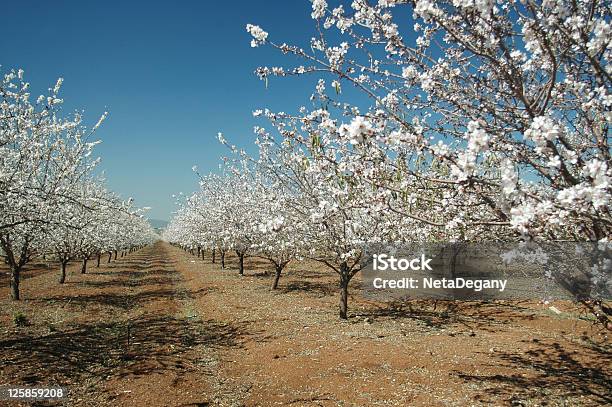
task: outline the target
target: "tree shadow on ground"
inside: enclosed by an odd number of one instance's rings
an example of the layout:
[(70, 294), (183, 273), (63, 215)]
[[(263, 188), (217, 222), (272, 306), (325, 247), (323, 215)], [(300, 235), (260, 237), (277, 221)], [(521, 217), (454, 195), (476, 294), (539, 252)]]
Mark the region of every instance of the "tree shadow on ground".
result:
[(143, 264), (140, 262), (137, 263), (129, 264), (118, 264), (115, 268), (122, 268), (129, 269), (130, 271), (134, 270), (139, 271), (143, 271), (151, 269), (159, 269), (172, 270), (177, 265), (173, 263), (164, 264), (156, 262), (151, 264)]
[[(33, 263), (25, 266), (20, 275), (20, 280), (23, 281), (46, 274), (54, 270), (54, 265), (46, 263)], [(0, 270), (0, 284), (8, 284), (10, 279), (10, 270), (6, 267), (2, 267)]]
[(135, 286), (162, 285), (171, 285), (176, 283), (176, 278), (160, 276), (159, 277), (153, 276), (133, 280), (125, 279), (116, 279), (105, 281), (87, 281), (73, 282), (71, 283), (83, 287), (102, 288), (106, 288), (126, 286), (134, 287)]
[[(278, 288), (279, 292), (286, 293), (296, 291), (302, 291), (311, 294), (315, 294), (318, 298), (323, 297), (332, 296), (337, 294), (339, 289), (333, 285), (332, 285), (327, 282), (320, 282), (304, 280), (295, 281), (291, 281), (283, 285), (283, 281), (281, 277)], [(269, 280), (272, 282), (272, 279)]]
[(144, 271), (143, 270), (137, 271), (130, 270), (118, 271), (88, 271), (86, 274), (90, 275), (101, 276), (126, 277), (129, 277), (133, 279), (146, 277), (147, 276), (163, 275), (168, 276), (177, 275), (181, 273), (173, 269), (167, 269), (157, 268), (152, 270)]
[(453, 311), (453, 307), (430, 308), (422, 305), (409, 302), (398, 301), (395, 301), (383, 304), (376, 304), (359, 313), (374, 320), (381, 318), (394, 320), (407, 319), (415, 320), (419, 321), (428, 327), (439, 329), (452, 325), (464, 323), (462, 316)]
[(250, 277), (258, 279), (265, 279), (272, 278), (270, 277), (274, 274), (274, 270), (262, 270), (264, 271), (252, 272), (246, 275)]
[(102, 293), (79, 295), (69, 295), (51, 296), (43, 298), (30, 300), (33, 302), (39, 302), (44, 304), (55, 303), (61, 303), (82, 308), (86, 307), (91, 304), (95, 304), (113, 307), (128, 310), (136, 304), (143, 304), (150, 301), (173, 297), (177, 292), (173, 289), (160, 289), (156, 290), (151, 290), (134, 293)]
[(243, 339), (256, 333), (247, 331), (244, 325), (223, 323), (213, 320), (202, 321), (150, 316), (132, 321), (128, 320), (111, 323), (85, 324), (41, 336), (32, 336), (24, 333), (20, 338), (0, 341), (0, 346), (3, 350), (3, 356), (0, 362), (0, 370), (13, 377), (13, 381), (25, 384), (50, 383), (65, 383), (77, 379), (83, 375), (94, 376), (101, 379), (111, 375), (120, 377), (172, 371), (179, 374), (195, 367), (201, 361), (196, 360), (193, 348), (200, 346), (213, 349), (241, 347)]
[(180, 273), (174, 269), (170, 269), (156, 268), (158, 269), (154, 269), (143, 272), (142, 276), (168, 276), (179, 275)]
[(583, 405), (612, 405), (612, 355), (610, 347), (592, 347), (569, 351), (557, 342), (548, 343), (533, 339), (529, 345), (536, 348), (523, 353), (503, 352), (496, 354), (494, 364), (512, 369), (513, 374), (473, 375), (456, 372), (459, 377), (467, 382), (475, 382), (486, 387), (483, 394), (479, 395), (479, 401), (487, 403), (499, 402), (500, 396), (513, 405), (522, 402), (545, 405), (556, 399), (561, 402), (580, 399)]
[(531, 320), (537, 317), (533, 310), (522, 306), (519, 302), (515, 303), (481, 302), (472, 302), (445, 300), (394, 300), (389, 302), (369, 304), (369, 309), (359, 313), (372, 319), (385, 318), (394, 320), (405, 319), (417, 320), (429, 327), (440, 329), (455, 325), (463, 326), (471, 330), (476, 330), (494, 332), (499, 331), (500, 324), (507, 324), (517, 320)]

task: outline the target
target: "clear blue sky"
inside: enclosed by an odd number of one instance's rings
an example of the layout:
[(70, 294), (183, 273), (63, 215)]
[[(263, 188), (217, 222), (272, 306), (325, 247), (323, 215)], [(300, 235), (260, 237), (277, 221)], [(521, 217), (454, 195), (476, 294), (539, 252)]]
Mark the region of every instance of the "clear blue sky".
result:
[(194, 191), (198, 183), (190, 168), (195, 164), (204, 172), (218, 169), (219, 157), (227, 152), (215, 139), (219, 131), (240, 145), (252, 145), (254, 120), (250, 113), (257, 108), (291, 111), (307, 103), (316, 78), (272, 80), (268, 90), (252, 72), (259, 65), (286, 65), (292, 61), (266, 48), (250, 48), (250, 35), (244, 30), (247, 23), (259, 24), (270, 33), (270, 39), (305, 44), (315, 31), (308, 0), (244, 1), (58, 1), (48, 2), (22, 0), (3, 3), (0, 42), (0, 63), (3, 72), (13, 68), (23, 68), (35, 94), (43, 92), (61, 76), (65, 79), (62, 93), (66, 113), (83, 109), (88, 124), (94, 123), (106, 109), (110, 115), (97, 135), (103, 142), (97, 151), (111, 188), (126, 198), (133, 195), (138, 205), (153, 207), (148, 217), (168, 220), (174, 207), (173, 193)]

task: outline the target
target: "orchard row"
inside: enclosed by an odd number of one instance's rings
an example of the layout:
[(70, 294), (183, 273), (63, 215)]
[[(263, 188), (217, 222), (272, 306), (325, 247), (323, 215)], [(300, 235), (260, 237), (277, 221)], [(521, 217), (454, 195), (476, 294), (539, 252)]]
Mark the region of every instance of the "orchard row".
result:
[(94, 170), (98, 160), (91, 157), (97, 142), (91, 138), (104, 119), (106, 114), (90, 130), (85, 127), (79, 114), (68, 117), (62, 115), (59, 93), (62, 82), (61, 78), (47, 95), (31, 101), (30, 84), (24, 81), (23, 70), (7, 72), (0, 83), (0, 252), (10, 269), (11, 296), (15, 300), (19, 299), (20, 274), (26, 264), (38, 256), (56, 260), (60, 263), (60, 283), (65, 282), (67, 262), (73, 259), (82, 259), (85, 273), (87, 258), (107, 252), (124, 251), (153, 242), (155, 235), (146, 219), (142, 217), (142, 210), (134, 207), (131, 200), (125, 201), (107, 189), (104, 179), (95, 175)]
[[(276, 271), (274, 286), (289, 260), (306, 257), (320, 261), (338, 274), (340, 293), (340, 317), (347, 318), (348, 282), (361, 268), (368, 255), (364, 248), (371, 244), (411, 242), (546, 241), (585, 241), (598, 243), (609, 254), (612, 219), (610, 208), (612, 173), (610, 124), (612, 120), (611, 3), (595, 1), (438, 1), (354, 0), (350, 6), (329, 6), (325, 0), (313, 0), (314, 34), (307, 47), (278, 42), (260, 26), (246, 25), (254, 47), (270, 47), (291, 61), (288, 66), (260, 67), (255, 72), (269, 86), (276, 77), (315, 76), (317, 85), (309, 102), (292, 114), (264, 109), (253, 112), (264, 124), (255, 128), (257, 153), (247, 153), (219, 137), (232, 151), (221, 175), (200, 175), (200, 190), (185, 201), (164, 235), (166, 239), (181, 246), (215, 250), (223, 257), (227, 250), (236, 250), (241, 266), (244, 255), (255, 254), (269, 259)], [(609, 324), (610, 310), (599, 293), (609, 292), (611, 260), (604, 256), (592, 265), (593, 296), (579, 299), (605, 324)]]

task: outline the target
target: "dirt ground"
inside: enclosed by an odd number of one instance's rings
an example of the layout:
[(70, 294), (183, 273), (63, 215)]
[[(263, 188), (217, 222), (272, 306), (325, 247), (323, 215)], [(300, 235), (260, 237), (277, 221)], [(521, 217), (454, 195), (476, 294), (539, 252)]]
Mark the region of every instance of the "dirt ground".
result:
[[(5, 275), (0, 280), (0, 385), (66, 386), (70, 397), (56, 405), (85, 406), (382, 406), (459, 406), (482, 405), (543, 406), (587, 406), (612, 404), (612, 347), (609, 338), (568, 303), (555, 303), (561, 314), (550, 311), (549, 306), (535, 302), (478, 303), (418, 302), (387, 304), (368, 302), (361, 297), (358, 278), (352, 283), (348, 322), (337, 319), (337, 284), (335, 275), (316, 264), (297, 263), (281, 278), (279, 290), (271, 292), (271, 267), (262, 259), (248, 258), (246, 275), (239, 276), (231, 257), (227, 270), (161, 242), (97, 268), (92, 263), (86, 275), (78, 273), (78, 263), (71, 266), (66, 284), (57, 284), (57, 265), (37, 264), (27, 270), (22, 283), (22, 302), (8, 301), (8, 281)], [(27, 326), (15, 326), (14, 317), (20, 313), (27, 317)]]

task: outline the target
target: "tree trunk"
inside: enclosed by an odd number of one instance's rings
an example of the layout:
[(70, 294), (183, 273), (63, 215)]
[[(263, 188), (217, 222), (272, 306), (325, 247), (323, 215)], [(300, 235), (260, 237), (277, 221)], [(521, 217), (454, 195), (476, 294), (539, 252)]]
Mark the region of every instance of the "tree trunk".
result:
[(109, 252), (108, 260), (107, 263), (110, 263), (112, 259), (112, 252)]
[(19, 286), (20, 280), (20, 275), (21, 267), (19, 267), (15, 265), (11, 265), (10, 287), (11, 293), (11, 299), (14, 300), (19, 300), (20, 298)]
[(462, 249), (462, 245), (459, 243), (452, 243), (450, 247), (451, 249), (450, 269), (451, 273), (451, 278), (454, 279), (456, 278), (456, 271), (458, 259), (460, 253)]
[(215, 264), (216, 260), (216, 248), (213, 248), (212, 253), (212, 263)]
[(197, 248), (197, 257), (200, 257), (201, 255), (201, 248), (199, 245)]
[(82, 264), (81, 270), (81, 274), (85, 274), (86, 272), (88, 259), (87, 257), (83, 259)]
[(225, 252), (223, 249), (221, 252), (221, 268), (224, 269), (225, 269)]
[(346, 263), (342, 263), (340, 269), (341, 278), (340, 285), (340, 294), (339, 315), (341, 319), (348, 319), (348, 285), (350, 280), (348, 267)]
[(202, 260), (205, 260), (205, 250), (203, 249), (202, 248), (201, 253)]
[(114, 260), (117, 260), (117, 257), (118, 253), (116, 249), (114, 252)]
[(65, 283), (66, 275), (66, 271), (67, 261), (61, 261), (61, 265), (59, 283), (61, 284)]
[(275, 268), (275, 274), (272, 287), (273, 290), (277, 289), (279, 280), (283, 269), (283, 267), (279, 265), (276, 265)]
[(100, 268), (98, 267), (100, 267), (100, 263), (101, 255), (99, 252), (97, 255), (97, 263), (96, 267)]
[(237, 254), (239, 258), (239, 275), (244, 275), (244, 256), (245, 256), (244, 252), (240, 252), (236, 251)]

